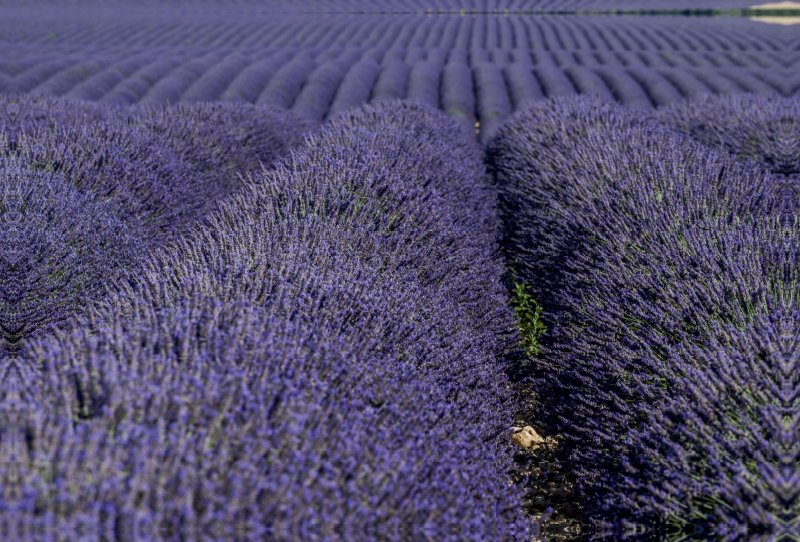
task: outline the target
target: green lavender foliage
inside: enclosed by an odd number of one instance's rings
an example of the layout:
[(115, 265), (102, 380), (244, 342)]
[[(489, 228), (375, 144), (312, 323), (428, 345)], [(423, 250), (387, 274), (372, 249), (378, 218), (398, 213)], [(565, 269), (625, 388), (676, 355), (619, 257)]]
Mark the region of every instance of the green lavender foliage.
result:
[(521, 344), (526, 348), (529, 355), (534, 356), (540, 353), (541, 349), (539, 342), (541, 338), (547, 329), (543, 322), (542, 313), (542, 306), (538, 304), (526, 290), (526, 286), (521, 283), (515, 282), (513, 294), (511, 301), (520, 329), (523, 333)]

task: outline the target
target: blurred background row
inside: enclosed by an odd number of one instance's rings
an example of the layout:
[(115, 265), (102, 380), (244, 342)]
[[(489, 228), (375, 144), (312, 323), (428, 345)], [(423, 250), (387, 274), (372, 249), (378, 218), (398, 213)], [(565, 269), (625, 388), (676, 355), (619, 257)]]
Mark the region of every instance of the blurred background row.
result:
[[(0, 25), (0, 92), (71, 97), (99, 102), (159, 104), (222, 100), (272, 104), (289, 108), (320, 122), (361, 103), (398, 98), (414, 99), (445, 110), (485, 142), (513, 111), (532, 101), (568, 94), (593, 94), (637, 108), (649, 109), (706, 93), (721, 94), (748, 92), (792, 96), (800, 93), (800, 32), (785, 11), (762, 21), (740, 16), (716, 16), (572, 14), (554, 15), (489, 13), (371, 14), (342, 13), (359, 2), (339, 2), (339, 13), (302, 14), (280, 11), (281, 3), (260, 3), (260, 9), (222, 9), (224, 2), (207, 1), (189, 8), (118, 8), (100, 5), (91, 10), (77, 0), (75, 7), (40, 9), (6, 6)], [(483, 10), (550, 5), (545, 2), (441, 2), (433, 6), (479, 6)], [(411, 8), (419, 4), (411, 1), (383, 4)], [(576, 7), (602, 4), (588, 0), (573, 2)], [(301, 5), (328, 5), (324, 0), (314, 0)], [(644, 2), (654, 8), (665, 3)]]

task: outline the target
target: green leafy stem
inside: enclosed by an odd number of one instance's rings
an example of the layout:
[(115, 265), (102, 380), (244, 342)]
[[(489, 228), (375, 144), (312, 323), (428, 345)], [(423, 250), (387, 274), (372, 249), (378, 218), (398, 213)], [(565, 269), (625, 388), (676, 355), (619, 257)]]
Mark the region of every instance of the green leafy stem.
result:
[(534, 356), (538, 354), (541, 350), (539, 340), (546, 331), (542, 318), (542, 308), (532, 297), (526, 290), (526, 286), (520, 283), (514, 282), (514, 288), (511, 301), (520, 328), (522, 332), (522, 344), (527, 350), (529, 355)]

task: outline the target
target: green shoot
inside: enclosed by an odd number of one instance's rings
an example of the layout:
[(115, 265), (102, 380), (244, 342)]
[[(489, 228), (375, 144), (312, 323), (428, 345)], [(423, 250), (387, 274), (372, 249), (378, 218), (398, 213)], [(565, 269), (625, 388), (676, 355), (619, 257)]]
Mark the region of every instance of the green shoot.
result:
[(515, 282), (513, 294), (511, 301), (520, 328), (523, 336), (522, 345), (526, 347), (529, 355), (534, 356), (540, 352), (539, 338), (546, 332), (546, 328), (542, 320), (542, 307), (526, 291), (525, 285)]

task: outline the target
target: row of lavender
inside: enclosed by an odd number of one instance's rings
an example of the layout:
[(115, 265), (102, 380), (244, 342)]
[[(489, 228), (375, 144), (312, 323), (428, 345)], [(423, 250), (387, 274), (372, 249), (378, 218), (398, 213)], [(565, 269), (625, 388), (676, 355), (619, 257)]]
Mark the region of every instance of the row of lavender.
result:
[[(435, 12), (439, 11), (458, 12), (462, 10), (481, 13), (489, 13), (501, 11), (544, 11), (562, 13), (589, 11), (656, 11), (675, 12), (689, 10), (747, 10), (759, 5), (777, 3), (748, 0), (681, 0), (627, 0), (623, 3), (618, 0), (310, 0), (300, 3), (289, 0), (137, 0), (134, 7), (157, 6), (161, 8), (180, 8), (190, 6), (194, 8), (215, 8), (232, 9), (244, 7), (254, 7), (268, 13), (317, 13), (321, 12), (338, 13), (376, 13)], [(56, 4), (60, 6), (101, 8), (107, 6), (112, 8), (129, 7), (133, 4), (130, 0), (34, 0), (3, 0), (0, 4), (4, 6), (29, 8)]]
[(176, 13), (147, 10), (95, 10), (90, 17), (80, 10), (54, 10), (33, 14), (11, 10), (0, 21), (0, 34), (13, 52), (0, 62), (0, 92), (69, 97), (116, 104), (159, 104), (221, 100), (267, 104), (290, 108), (320, 123), (360, 104), (398, 98), (422, 102), (444, 110), (470, 131), (477, 130), (483, 143), (491, 138), (499, 124), (511, 113), (531, 101), (568, 94), (593, 94), (637, 108), (652, 108), (705, 93), (724, 94), (740, 92), (777, 93), (788, 97), (800, 91), (800, 75), (796, 69), (800, 40), (791, 31), (737, 18), (714, 18), (579, 16), (560, 17), (488, 16), (340, 15), (311, 17), (294, 14), (240, 16), (235, 9), (228, 14), (197, 8)]
[(762, 68), (745, 56), (662, 53), (586, 52), (506, 50), (383, 49), (375, 48), (314, 51), (302, 50), (249, 52), (208, 50), (154, 51), (118, 55), (70, 56), (34, 55), (0, 63), (0, 91), (66, 97), (107, 103), (155, 105), (181, 102), (228, 101), (272, 105), (290, 109), (317, 122), (333, 118), (341, 112), (364, 103), (395, 99), (409, 99), (443, 109), (471, 132), (478, 121), (482, 141), (486, 143), (509, 114), (531, 102), (555, 96), (589, 94), (640, 109), (649, 109), (707, 93), (720, 94), (751, 92), (789, 96), (800, 93), (800, 74)]
[[(178, 63), (194, 60), (216, 52), (220, 63), (227, 58), (228, 71), (235, 70), (237, 59), (249, 64), (275, 57), (284, 62), (305, 51), (318, 63), (339, 58), (345, 54), (356, 55), (361, 59), (370, 59), (383, 66), (390, 62), (403, 61), (409, 66), (421, 61), (446, 63), (451, 55), (465, 60), (471, 66), (488, 62), (504, 67), (510, 64), (554, 64), (558, 67), (612, 65), (628, 67), (671, 68), (690, 69), (694, 68), (711, 69), (738, 68), (776, 70), (792, 70), (799, 59), (791, 55), (787, 58), (779, 53), (759, 52), (649, 51), (613, 51), (522, 49), (453, 49), (413, 47), (405, 48), (358, 47), (302, 48), (233, 49), (228, 47), (215, 49), (191, 47), (161, 48), (150, 49), (106, 50), (105, 55), (89, 50), (72, 53), (32, 48), (16, 50), (14, 54), (0, 59), (0, 73), (11, 78), (19, 77), (34, 69), (38, 70), (25, 76), (34, 84), (41, 83), (31, 74), (47, 72), (38, 77), (46, 77), (81, 63), (87, 63), (80, 68), (89, 78), (95, 75), (95, 63), (105, 70), (114, 70), (123, 75), (131, 75), (149, 61), (159, 59), (172, 59)], [(135, 59), (139, 59), (139, 65), (135, 65)]]
[(202, 10), (190, 10), (176, 14), (155, 12), (131, 13), (115, 10), (86, 13), (54, 9), (27, 14), (8, 10), (0, 23), (0, 42), (13, 46), (57, 46), (61, 48), (98, 47), (127, 50), (138, 47), (173, 47), (188, 46), (219, 48), (341, 48), (346, 47), (474, 49), (534, 49), (580, 51), (693, 51), (794, 53), (792, 61), (800, 49), (800, 38), (792, 28), (751, 21), (745, 18), (698, 18), (673, 16), (643, 17), (598, 15), (540, 16), (452, 15), (326, 14), (298, 16), (290, 13), (277, 15), (224, 13), (208, 13)]
[[(518, 491), (508, 485), (508, 422), (518, 407), (508, 374), (518, 372), (519, 338), (503, 291), (494, 190), (485, 175), (480, 149), (451, 119), (423, 105), (396, 102), (367, 106), (337, 118), (275, 166), (265, 166), (296, 145), (312, 125), (287, 112), (238, 104), (173, 107), (165, 111), (13, 97), (3, 101), (2, 313), (1, 502), (5, 538), (16, 540), (57, 532), (67, 539), (270, 538), (501, 540), (527, 537)], [(794, 485), (797, 475), (797, 183), (800, 172), (800, 112), (797, 101), (751, 96), (700, 100), (645, 114), (594, 98), (564, 98), (523, 109), (488, 147), (505, 223), (505, 251), (544, 308), (547, 328), (530, 382), (539, 397), (538, 413), (561, 433), (564, 467), (578, 479), (587, 518), (616, 540), (629, 522), (703, 537), (762, 531), (794, 535), (800, 508)]]
[(498, 182), (508, 258), (516, 261), (517, 279), (531, 286), (534, 297), (543, 305), (547, 329), (530, 383), (538, 395), (538, 416), (562, 435), (562, 466), (577, 479), (577, 495), (598, 536), (618, 540), (644, 529), (645, 539), (779, 540), (797, 538), (800, 501), (798, 494), (798, 335), (797, 291), (800, 286), (797, 199), (800, 176), (800, 101), (747, 95), (730, 97), (707, 97), (646, 114), (587, 98), (561, 99), (521, 111), (502, 129), (487, 151)]
[(442, 113), (418, 104), (390, 102), (349, 112), (298, 143), (311, 126), (289, 112), (238, 104), (177, 106), (164, 110), (120, 108), (40, 98), (5, 97), (2, 102), (2, 191), (0, 323), (4, 335), (0, 413), (0, 507), (4, 540), (105, 540), (526, 540), (532, 523), (522, 516), (519, 490), (508, 483), (510, 423), (518, 403), (507, 376), (519, 352), (513, 316), (503, 289), (496, 201), (478, 145)]

